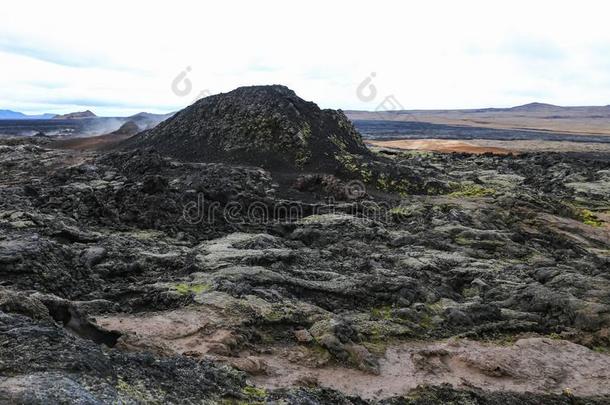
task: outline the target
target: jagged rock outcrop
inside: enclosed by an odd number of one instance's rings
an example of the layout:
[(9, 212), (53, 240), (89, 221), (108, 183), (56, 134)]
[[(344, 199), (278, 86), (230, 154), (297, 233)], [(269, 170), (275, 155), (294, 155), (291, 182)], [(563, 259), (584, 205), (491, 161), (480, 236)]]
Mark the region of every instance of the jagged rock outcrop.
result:
[(343, 153), (368, 155), (368, 151), (364, 145), (360, 135), (342, 112), (333, 110), (321, 110), (315, 103), (305, 101), (284, 85), (242, 87), (228, 93), (215, 95), (205, 98), (186, 108), (150, 131), (146, 131), (127, 141), (124, 147), (152, 147), (161, 153), (188, 161), (248, 164), (272, 169), (305, 170), (334, 170), (341, 165), (336, 157)]

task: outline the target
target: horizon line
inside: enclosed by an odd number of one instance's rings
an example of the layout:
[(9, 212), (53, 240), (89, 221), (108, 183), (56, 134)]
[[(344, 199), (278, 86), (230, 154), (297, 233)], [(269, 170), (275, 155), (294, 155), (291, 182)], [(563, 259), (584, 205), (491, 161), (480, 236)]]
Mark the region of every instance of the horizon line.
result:
[[(534, 101), (534, 102), (510, 106), (477, 107), (471, 108), (417, 108), (385, 110), (375, 110), (357, 109), (343, 108), (339, 107), (333, 109), (351, 112), (385, 113), (394, 112), (411, 112), (454, 111), (468, 111), (491, 110), (504, 110), (530, 106), (540, 106), (558, 108), (609, 108), (610, 104), (602, 105), (561, 105)], [(97, 118), (126, 118), (141, 113), (145, 113), (159, 115), (165, 115), (175, 113), (193, 104), (170, 111), (158, 113), (152, 113), (144, 109), (133, 108), (139, 112), (126, 115), (99, 115), (95, 114), (94, 108), (84, 106), (82, 110), (66, 110), (63, 112), (54, 113), (44, 112), (26, 112), (20, 111), (10, 108), (0, 108), (0, 111), (7, 111), (22, 114), (28, 116), (53, 115), (55, 116), (88, 111), (93, 112)]]

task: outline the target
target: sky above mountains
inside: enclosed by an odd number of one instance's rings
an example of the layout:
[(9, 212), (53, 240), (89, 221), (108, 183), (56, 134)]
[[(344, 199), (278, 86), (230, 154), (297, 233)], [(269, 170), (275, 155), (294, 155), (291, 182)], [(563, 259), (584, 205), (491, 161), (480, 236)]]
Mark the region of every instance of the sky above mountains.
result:
[(208, 94), (224, 92), (243, 85), (280, 83), (291, 87), (303, 98), (316, 101), (321, 107), (370, 110), (383, 109), (506, 107), (536, 101), (562, 105), (610, 105), (610, 30), (606, 21), (610, 6), (602, 1), (517, 1), (505, 2), (473, 1), (348, 1), (268, 2), (236, 1), (213, 2), (181, 1), (166, 3), (112, 1), (88, 2), (67, 1), (39, 2), (24, 0), (3, 5), (4, 20), (0, 28), (0, 108), (33, 113), (60, 113), (89, 109), (100, 115), (128, 115), (142, 111), (161, 113), (177, 110)]

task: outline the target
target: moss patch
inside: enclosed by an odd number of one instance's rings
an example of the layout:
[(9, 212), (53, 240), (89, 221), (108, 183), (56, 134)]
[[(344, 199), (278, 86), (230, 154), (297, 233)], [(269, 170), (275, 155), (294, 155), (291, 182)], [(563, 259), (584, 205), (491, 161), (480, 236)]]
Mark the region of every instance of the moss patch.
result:
[(591, 211), (587, 209), (581, 209), (579, 214), (579, 218), (584, 224), (597, 227), (601, 227), (603, 225), (603, 221), (602, 221)]
[(468, 287), (462, 289), (462, 296), (466, 297), (467, 298), (472, 298), (480, 294), (478, 288), (474, 287)]
[(403, 178), (401, 179), (392, 178), (385, 173), (380, 173), (376, 179), (375, 185), (379, 190), (387, 192), (393, 192), (397, 193), (403, 197), (408, 195), (412, 186), (409, 180)]
[(213, 288), (208, 284), (192, 284), (182, 283), (174, 286), (173, 285), (173, 289), (177, 292), (182, 295), (198, 294), (209, 291)]
[(417, 210), (412, 206), (398, 206), (392, 208), (388, 211), (389, 215), (395, 220), (400, 220), (405, 219), (418, 214)]
[(492, 196), (497, 192), (493, 189), (484, 187), (474, 184), (460, 184), (457, 186), (457, 190), (449, 194), (449, 196), (454, 197), (469, 197), (467, 198), (480, 197)]
[(130, 384), (120, 377), (119, 378), (116, 387), (118, 393), (122, 396), (136, 401), (140, 403), (161, 404), (165, 395), (164, 391), (158, 390), (152, 392), (145, 387), (142, 383)]
[(592, 211), (584, 206), (582, 202), (576, 201), (565, 201), (565, 200), (561, 202), (565, 205), (566, 211), (563, 212), (563, 216), (564, 215), (577, 220), (587, 225), (596, 227), (600, 227), (604, 225), (604, 221), (597, 217), (597, 215)]
[(385, 320), (391, 320), (392, 318), (392, 307), (390, 306), (381, 306), (383, 307), (372, 308), (371, 310), (371, 314), (373, 318)]
[(359, 158), (355, 155), (345, 152), (341, 152), (337, 154), (336, 153), (335, 158), (347, 172), (355, 176), (360, 179), (365, 183), (371, 183), (373, 177), (373, 173), (371, 169), (367, 163), (362, 163)]
[(260, 388), (252, 386), (247, 386), (242, 389), (242, 394), (247, 397), (248, 403), (264, 403), (267, 397), (267, 392), (264, 388)]

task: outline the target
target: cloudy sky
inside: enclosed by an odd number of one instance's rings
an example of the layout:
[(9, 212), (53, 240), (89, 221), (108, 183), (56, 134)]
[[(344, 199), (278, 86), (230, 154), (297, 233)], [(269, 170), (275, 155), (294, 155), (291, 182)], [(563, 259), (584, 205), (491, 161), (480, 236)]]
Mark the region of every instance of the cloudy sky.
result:
[(3, 18), (0, 27), (0, 108), (33, 113), (61, 113), (89, 108), (100, 115), (126, 115), (141, 111), (168, 112), (184, 107), (203, 94), (225, 92), (242, 85), (279, 83), (289, 86), (305, 99), (316, 101), (322, 107), (374, 110), (391, 95), (395, 106), (406, 108), (443, 108), (504, 107), (536, 101), (564, 105), (610, 105), (610, 6), (604, 1), (376, 1), (214, 1), (175, 1), (162, 3), (117, 1), (22, 1), (3, 4)]

